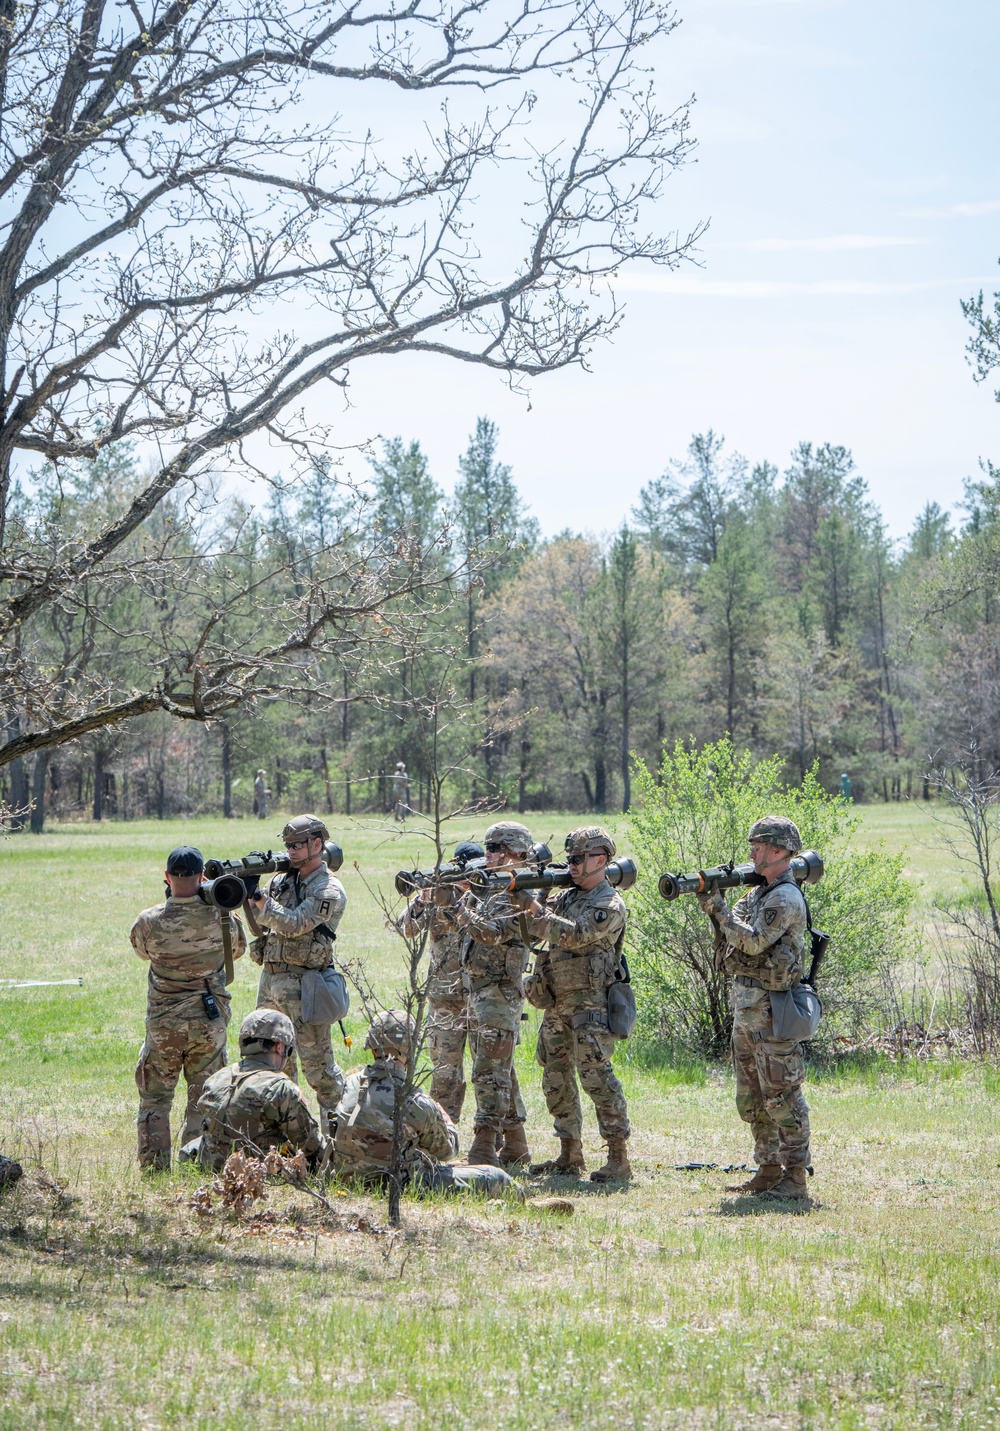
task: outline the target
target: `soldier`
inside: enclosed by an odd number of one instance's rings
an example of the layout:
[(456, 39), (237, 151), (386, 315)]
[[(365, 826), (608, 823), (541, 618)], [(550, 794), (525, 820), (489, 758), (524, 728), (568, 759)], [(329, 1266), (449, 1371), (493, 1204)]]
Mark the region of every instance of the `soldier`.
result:
[(398, 822), (405, 822), (406, 816), (409, 811), (409, 779), (404, 761), (396, 762), (395, 772), (392, 778), (392, 792), (394, 819)]
[(788, 818), (769, 814), (756, 822), (749, 831), (749, 847), (755, 870), (768, 882), (749, 891), (730, 910), (719, 889), (699, 896), (701, 907), (711, 917), (724, 942), (719, 958), (733, 980), (733, 1059), (736, 1077), (736, 1102), (739, 1116), (753, 1128), (758, 1169), (751, 1180), (727, 1190), (800, 1199), (807, 1199), (806, 1172), (810, 1159), (809, 1109), (802, 1092), (804, 1061), (800, 1043), (773, 1039), (770, 993), (795, 987), (804, 976), (804, 937), (807, 921), (805, 899), (789, 868), (792, 856), (802, 848), (798, 827)]
[[(391, 1166), (393, 1109), (406, 1075), (406, 1067), (416, 1023), (405, 1010), (390, 1010), (375, 1016), (365, 1040), (365, 1048), (372, 1051), (373, 1062), (367, 1067), (350, 1075), (338, 1110), (333, 1160), (336, 1171), (344, 1177), (359, 1177), (370, 1186), (383, 1186)], [(457, 1154), (458, 1133), (445, 1110), (423, 1092), (415, 1088), (407, 1099), (403, 1114), (403, 1177), (414, 1189), (451, 1192), (476, 1191), (488, 1194), (519, 1193), (509, 1176), (496, 1166), (454, 1168), (447, 1161)]]
[(257, 769), (254, 781), (254, 812), (260, 820), (266, 818), (268, 814), (268, 798), (271, 792), (266, 785), (266, 775), (264, 769)]
[[(346, 894), (342, 884), (329, 870), (324, 859), (324, 843), (330, 836), (324, 821), (309, 813), (292, 818), (281, 831), (291, 869), (273, 880), (267, 893), (259, 889), (250, 899), (256, 922), (266, 933), (251, 948), (251, 958), (263, 965), (256, 1007), (280, 1010), (293, 1022), (295, 1047), (307, 1081), (317, 1094), (320, 1110), (320, 1124), (324, 1134), (330, 1133), (330, 1118), (343, 1092), (344, 1076), (333, 1054), (330, 1023), (307, 1023), (302, 1020), (301, 993), (302, 974), (311, 969), (322, 971), (332, 964), (336, 931), (346, 906)], [(285, 1071), (294, 1079), (296, 1075), (295, 1052), (290, 1053)]]
[(257, 1009), (244, 1019), (240, 1032), (240, 1063), (222, 1068), (208, 1080), (198, 1106), (203, 1130), (200, 1138), (182, 1150), (184, 1160), (198, 1160), (204, 1167), (219, 1171), (235, 1147), (256, 1156), (287, 1143), (303, 1151), (313, 1168), (323, 1160), (328, 1148), (299, 1088), (280, 1070), (293, 1048), (294, 1035), (291, 1021), (284, 1015), (269, 1009)]
[[(433, 1069), (430, 1096), (444, 1107), (453, 1122), (459, 1122), (466, 1090), (464, 1059), (466, 1043), (471, 1042), (469, 997), (462, 984), (462, 951), (468, 937), (456, 920), (458, 902), (467, 885), (461, 883), (419, 890), (396, 923), (407, 938), (417, 939), (426, 928), (429, 954), (427, 1041)], [(464, 840), (456, 846), (453, 858), (456, 863), (463, 865), (484, 855), (483, 846)]]
[(573, 887), (558, 891), (549, 909), (536, 904), (534, 931), (551, 943), (549, 950), (538, 955), (527, 989), (529, 1000), (544, 1011), (537, 1043), (536, 1059), (541, 1066), (543, 1092), (562, 1148), (557, 1158), (533, 1167), (531, 1171), (579, 1176), (585, 1169), (582, 1142), (582, 1111), (576, 1076), (595, 1105), (599, 1129), (608, 1146), (607, 1162), (590, 1176), (597, 1183), (630, 1179), (632, 1172), (626, 1151), (630, 1130), (625, 1096), (611, 1064), (615, 1041), (609, 1030), (608, 992), (620, 967), (627, 913), (623, 899), (605, 878), (605, 867), (617, 850), (610, 833), (596, 825), (574, 829), (564, 841)]
[[(473, 1065), (472, 1078), (476, 1099), (473, 1142), (468, 1152), (468, 1163), (482, 1165), (526, 1166), (531, 1160), (524, 1132), (526, 1115), (513, 1066), (513, 1052), (518, 1039), (524, 996), (524, 977), (530, 954), (525, 913), (532, 903), (531, 897), (496, 891), (481, 898), (471, 891), (463, 896), (456, 919), (468, 938), (463, 954), (463, 983), (470, 996)], [(532, 847), (532, 836), (524, 825), (506, 820), (487, 829), (484, 842), (488, 867), (499, 868), (521, 864)], [(499, 1134), (504, 1138), (499, 1158), (495, 1147)]]
[[(169, 852), (165, 875), (169, 891), (167, 902), (141, 912), (129, 934), (137, 956), (149, 962), (145, 1040), (135, 1073), (140, 1099), (137, 1129), (139, 1166), (164, 1171), (170, 1168), (170, 1112), (177, 1083), (183, 1069), (187, 1084), (187, 1102), (182, 1141), (194, 1137), (201, 1125), (196, 1106), (207, 1078), (226, 1065), (226, 1039), (231, 1005), (225, 983), (221, 912), (198, 897), (203, 878), (204, 860), (198, 848), (183, 846)], [(246, 942), (240, 921), (229, 915), (234, 958), (242, 955)]]

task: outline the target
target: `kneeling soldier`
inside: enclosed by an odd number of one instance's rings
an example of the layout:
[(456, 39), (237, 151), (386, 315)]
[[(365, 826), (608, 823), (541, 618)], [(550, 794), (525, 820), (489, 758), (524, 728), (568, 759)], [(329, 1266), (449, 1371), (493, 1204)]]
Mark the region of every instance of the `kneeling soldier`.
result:
[[(267, 895), (262, 890), (250, 898), (256, 921), (266, 931), (261, 952), (258, 945), (251, 949), (251, 958), (263, 965), (256, 1006), (282, 1011), (293, 1023), (296, 1049), (307, 1081), (317, 1094), (323, 1131), (328, 1133), (330, 1117), (338, 1104), (344, 1085), (344, 1076), (333, 1054), (330, 1023), (305, 1022), (302, 1018), (302, 975), (308, 970), (322, 971), (332, 964), (336, 931), (348, 901), (343, 886), (327, 867), (323, 851), (329, 832), (323, 820), (309, 814), (292, 818), (281, 833), (288, 853), (290, 871), (272, 881)], [(294, 1055), (286, 1068), (290, 1076), (295, 1077)]]
[[(201, 901), (197, 892), (203, 881), (204, 861), (200, 850), (184, 846), (170, 851), (164, 875), (170, 892), (165, 903), (141, 912), (132, 927), (129, 938), (137, 955), (149, 962), (145, 1039), (134, 1077), (141, 1096), (137, 1123), (138, 1159), (141, 1168), (169, 1170), (171, 1150), (170, 1112), (178, 1079), (183, 1070), (187, 1084), (187, 1102), (181, 1142), (196, 1136), (201, 1123), (196, 1108), (207, 1078), (225, 1065), (230, 1002), (225, 983), (223, 935), (220, 910)], [(230, 916), (233, 956), (240, 957), (246, 946), (240, 921)]]
[(257, 1009), (244, 1019), (240, 1032), (240, 1063), (223, 1068), (209, 1079), (198, 1106), (202, 1121), (202, 1137), (182, 1150), (185, 1160), (199, 1160), (203, 1166), (219, 1171), (234, 1148), (256, 1156), (287, 1144), (303, 1151), (312, 1166), (319, 1164), (326, 1151), (326, 1144), (299, 1088), (281, 1071), (282, 1065), (292, 1050), (294, 1036), (291, 1022), (285, 1015), (269, 1009)]
[[(531, 1171), (578, 1176), (585, 1168), (582, 1145), (582, 1109), (575, 1075), (594, 1103), (600, 1132), (608, 1147), (607, 1163), (590, 1176), (597, 1183), (628, 1179), (633, 1175), (626, 1151), (630, 1128), (624, 1093), (611, 1065), (615, 1041), (608, 1028), (608, 992), (619, 968), (627, 914), (623, 899), (605, 879), (604, 869), (617, 850), (611, 835), (601, 827), (587, 826), (572, 831), (564, 841), (573, 887), (558, 892), (549, 908), (536, 907), (535, 933), (551, 942), (550, 950), (539, 954), (526, 990), (529, 1001), (544, 1010), (535, 1056), (543, 1069), (542, 1088), (562, 1149), (557, 1159), (533, 1167)], [(547, 919), (549, 913), (559, 917), (559, 923)]]
[(697, 896), (702, 909), (709, 914), (725, 943), (720, 962), (732, 978), (733, 1030), (732, 1043), (739, 1117), (752, 1126), (758, 1171), (748, 1182), (727, 1190), (800, 1199), (808, 1198), (806, 1183), (810, 1136), (809, 1109), (802, 1092), (804, 1061), (799, 1042), (773, 1039), (770, 991), (784, 991), (797, 985), (804, 976), (804, 938), (807, 921), (805, 898), (789, 868), (792, 857), (801, 849), (801, 838), (794, 822), (782, 816), (764, 816), (749, 831), (749, 847), (755, 869), (768, 883), (752, 888), (730, 910), (720, 890)]
[[(359, 1177), (372, 1187), (384, 1184), (391, 1165), (393, 1111), (406, 1076), (406, 1065), (416, 1027), (412, 1016), (402, 1010), (390, 1010), (375, 1016), (365, 1040), (365, 1048), (372, 1051), (373, 1063), (349, 1076), (337, 1114), (337, 1127), (334, 1142), (334, 1168), (345, 1177)], [(507, 1173), (497, 1167), (454, 1167), (445, 1161), (457, 1155), (458, 1133), (445, 1110), (425, 1093), (414, 1088), (403, 1109), (403, 1176), (415, 1190), (520, 1194)]]

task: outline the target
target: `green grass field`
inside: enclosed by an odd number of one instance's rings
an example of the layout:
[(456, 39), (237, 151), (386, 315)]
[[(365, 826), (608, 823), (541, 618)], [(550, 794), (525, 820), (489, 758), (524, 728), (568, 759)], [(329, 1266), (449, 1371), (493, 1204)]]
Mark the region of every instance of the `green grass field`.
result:
[[(276, 1187), (262, 1217), (240, 1224), (220, 1215), (202, 1220), (187, 1204), (199, 1180), (184, 1172), (144, 1182), (134, 1166), (134, 1063), (142, 1038), (145, 975), (126, 938), (136, 911), (162, 897), (159, 873), (170, 845), (191, 840), (211, 854), (237, 854), (260, 841), (256, 822), (200, 821), (64, 827), (0, 845), (0, 978), (84, 978), (83, 988), (0, 990), (0, 1146), (31, 1168), (19, 1189), (0, 1199), (0, 1428), (191, 1428), (236, 1431), (264, 1422), (285, 1428), (741, 1428), (986, 1428), (999, 1424), (1000, 1146), (995, 1072), (963, 1065), (884, 1065), (812, 1079), (816, 1209), (799, 1216), (725, 1194), (723, 1172), (675, 1172), (678, 1162), (744, 1163), (751, 1150), (725, 1070), (646, 1068), (621, 1045), (618, 1060), (633, 1116), (636, 1181), (626, 1189), (571, 1188), (571, 1218), (516, 1205), (404, 1200), (405, 1229), (387, 1234), (380, 1200), (333, 1192), (334, 1218), (296, 1191)], [(422, 859), (420, 840), (364, 822), (336, 832), (347, 852), (341, 954), (365, 959), (383, 995), (399, 986), (399, 954), (369, 887), (391, 888), (391, 872)], [(961, 874), (922, 806), (865, 808), (865, 838), (908, 850), (923, 910), (960, 888)], [(554, 1149), (533, 1058), (535, 1013), (518, 1055), (534, 1154)], [(232, 1033), (254, 1001), (256, 968), (237, 966)], [(538, 835), (562, 834), (572, 816), (536, 818)], [(592, 1167), (602, 1158), (591, 1112), (584, 1143)], [(38, 1164), (66, 1187), (44, 1183)]]

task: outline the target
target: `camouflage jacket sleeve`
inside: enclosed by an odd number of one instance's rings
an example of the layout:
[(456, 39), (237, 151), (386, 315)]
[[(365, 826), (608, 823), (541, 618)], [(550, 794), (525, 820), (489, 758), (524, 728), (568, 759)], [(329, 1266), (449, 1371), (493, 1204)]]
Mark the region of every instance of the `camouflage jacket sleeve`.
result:
[(481, 900), (470, 894), (463, 900), (458, 912), (458, 923), (479, 943), (487, 947), (521, 940), (520, 917), (529, 902), (525, 897), (517, 903), (509, 893), (504, 891), (488, 895)]
[(296, 907), (285, 907), (284, 900), (294, 898), (290, 879), (283, 886), (277, 899), (269, 893), (263, 909), (255, 915), (259, 925), (285, 937), (294, 937), (306, 934), (322, 923), (335, 933), (346, 907), (347, 897), (342, 884), (323, 866), (300, 882), (301, 901)]
[(805, 926), (805, 901), (795, 883), (780, 882), (754, 896), (745, 896), (732, 909), (717, 916), (726, 943), (739, 952), (742, 964), (767, 963), (768, 952), (788, 934), (801, 939)]
[(272, 1128), (296, 1148), (301, 1149), (310, 1157), (323, 1149), (324, 1143), (318, 1126), (297, 1086), (286, 1078), (280, 1083), (276, 1081), (265, 1093), (265, 1110)]
[(232, 944), (232, 950), (234, 959), (242, 957), (248, 947), (244, 928), (239, 918), (231, 913), (230, 921)]
[(418, 1128), (417, 1147), (439, 1161), (447, 1161), (455, 1156), (458, 1150), (458, 1131), (444, 1108), (424, 1093), (416, 1092), (412, 1099), (411, 1114), (417, 1115), (413, 1120)]
[(140, 959), (150, 960), (152, 955), (147, 946), (146, 937), (157, 915), (161, 914), (165, 906), (161, 905), (141, 912), (133, 924), (130, 931), (130, 940), (135, 953)]
[(396, 922), (396, 926), (407, 938), (416, 939), (426, 930), (431, 941), (440, 941), (446, 938), (458, 928), (457, 919), (457, 901), (449, 906), (438, 905), (433, 900), (425, 901), (419, 893), (412, 899)]
[(561, 894), (551, 906), (551, 912), (561, 919), (571, 921), (574, 927), (570, 929), (561, 924), (551, 924), (543, 917), (535, 922), (541, 936), (549, 939), (552, 946), (579, 954), (591, 948), (613, 948), (626, 925), (627, 909), (621, 897), (606, 881), (588, 893), (573, 889)]

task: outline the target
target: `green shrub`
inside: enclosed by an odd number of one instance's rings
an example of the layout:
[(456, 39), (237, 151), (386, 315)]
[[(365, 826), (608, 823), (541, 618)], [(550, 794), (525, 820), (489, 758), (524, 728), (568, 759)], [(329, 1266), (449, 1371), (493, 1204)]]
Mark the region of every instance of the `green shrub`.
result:
[(880, 1022), (887, 973), (911, 950), (913, 935), (906, 922), (916, 887), (902, 876), (906, 856), (881, 849), (858, 850), (852, 842), (860, 821), (838, 797), (825, 792), (812, 771), (798, 787), (782, 784), (780, 756), (757, 762), (749, 752), (737, 753), (727, 738), (698, 749), (680, 742), (666, 752), (655, 775), (641, 761), (635, 764), (635, 799), (629, 818), (633, 848), (641, 864), (633, 899), (630, 953), (640, 1013), (638, 1039), (688, 1053), (722, 1056), (728, 1048), (731, 1027), (726, 976), (715, 970), (712, 928), (693, 895), (668, 903), (659, 896), (656, 883), (662, 871), (692, 871), (730, 861), (748, 861), (747, 834), (752, 822), (767, 812), (779, 813), (795, 819), (806, 847), (818, 849), (827, 867), (822, 882), (806, 890), (814, 925), (833, 936), (819, 981), (825, 1016), (816, 1042), (831, 1045), (839, 1037), (854, 1038), (864, 1027)]

